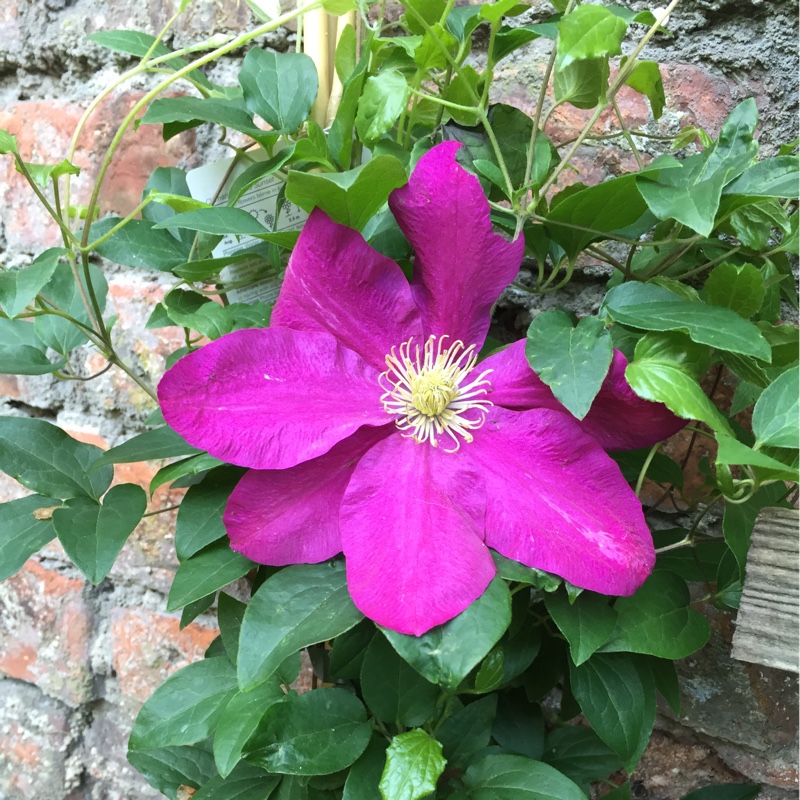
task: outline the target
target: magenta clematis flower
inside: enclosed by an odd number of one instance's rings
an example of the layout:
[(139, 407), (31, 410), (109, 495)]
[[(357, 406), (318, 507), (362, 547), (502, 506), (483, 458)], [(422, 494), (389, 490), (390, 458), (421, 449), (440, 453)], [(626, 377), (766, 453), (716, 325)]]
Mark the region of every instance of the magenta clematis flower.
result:
[(166, 421), (189, 442), (230, 463), (250, 468), (231, 496), (223, 518), (233, 549), (262, 564), (315, 563), (345, 552), (349, 590), (357, 607), (378, 624), (417, 636), (458, 614), (481, 595), (496, 572), (489, 548), (529, 566), (552, 572), (583, 588), (614, 595), (632, 594), (650, 573), (656, 556), (640, 503), (605, 450), (642, 447), (668, 437), (684, 424), (664, 408), (636, 397), (624, 380), (625, 359), (619, 352), (589, 415), (580, 422), (567, 413), (527, 364), (521, 341), (477, 364), (477, 352), (486, 337), (493, 302), (516, 275), (523, 255), (523, 241), (508, 242), (492, 231), (488, 205), (476, 178), (456, 164), (457, 142), (436, 145), (418, 163), (407, 185), (392, 194), (389, 206), (416, 253), (411, 285), (397, 264), (372, 249), (356, 231), (335, 223), (317, 209), (308, 219), (290, 261), (269, 329), (232, 332), (180, 360), (163, 378), (158, 391)]

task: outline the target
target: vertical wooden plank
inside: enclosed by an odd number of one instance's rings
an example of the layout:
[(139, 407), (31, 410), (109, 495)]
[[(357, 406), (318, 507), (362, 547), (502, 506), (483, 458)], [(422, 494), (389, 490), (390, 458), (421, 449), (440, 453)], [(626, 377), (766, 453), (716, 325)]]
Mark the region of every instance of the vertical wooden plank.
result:
[(800, 512), (796, 509), (766, 509), (760, 515), (753, 530), (751, 548), (748, 555), (746, 578), (733, 639), (732, 655), (735, 659), (800, 673), (800, 549), (798, 531), (800, 524)]

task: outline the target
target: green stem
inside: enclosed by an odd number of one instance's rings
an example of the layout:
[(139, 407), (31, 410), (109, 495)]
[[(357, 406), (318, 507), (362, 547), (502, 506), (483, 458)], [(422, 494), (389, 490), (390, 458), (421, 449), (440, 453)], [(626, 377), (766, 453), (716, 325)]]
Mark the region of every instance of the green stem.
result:
[(640, 153), (626, 124), (620, 108), (615, 99), (611, 98), (611, 102), (612, 106), (619, 121), (622, 133), (628, 143), (635, 158), (640, 171), (644, 169), (644, 163)]
[[(596, 122), (628, 78), (636, 65), (636, 60), (646, 45), (661, 26), (657, 22), (647, 32), (621, 67), (616, 77), (609, 87), (605, 102), (599, 104), (567, 153), (540, 189), (539, 196), (543, 196), (546, 192), (555, 182), (576, 153)], [(665, 13), (670, 13), (682, 0), (671, 0)]]
[(30, 186), (45, 209), (59, 226), (62, 236), (67, 241), (75, 242), (75, 238), (70, 229), (64, 223), (61, 217), (53, 207), (31, 175), (25, 163), (19, 155), (15, 153), (14, 157), (17, 170), (21, 173)]
[[(541, 129), (544, 130), (544, 124), (541, 124), (543, 107), (546, 99), (547, 90), (554, 67), (557, 56), (557, 47), (553, 46), (547, 66), (541, 84), (536, 107), (528, 150), (525, 177), (525, 182), (529, 183), (531, 179), (536, 140), (541, 125)], [(565, 14), (568, 14), (574, 6), (575, 0), (570, 0), (565, 10)]]
[(147, 196), (142, 202), (137, 205), (135, 209), (122, 219), (107, 232), (95, 241), (86, 245), (86, 247), (80, 249), (88, 254), (106, 241), (129, 222), (135, 218), (152, 200)]
[[(137, 101), (126, 116), (113, 138), (99, 169), (87, 210), (87, 218), (92, 220), (104, 179), (117, 149), (126, 131), (136, 118), (140, 111), (174, 82), (202, 66), (246, 44), (256, 37), (272, 31), (308, 11), (321, 7), (323, 0), (314, 0), (309, 4), (282, 15), (256, 28), (233, 39), (222, 46), (198, 58), (176, 71)], [(83, 248), (88, 244), (89, 228), (85, 227), (81, 242)]]
[(639, 474), (635, 488), (635, 494), (639, 498), (646, 475), (651, 463), (661, 446), (663, 442), (658, 442), (652, 446), (644, 462)]

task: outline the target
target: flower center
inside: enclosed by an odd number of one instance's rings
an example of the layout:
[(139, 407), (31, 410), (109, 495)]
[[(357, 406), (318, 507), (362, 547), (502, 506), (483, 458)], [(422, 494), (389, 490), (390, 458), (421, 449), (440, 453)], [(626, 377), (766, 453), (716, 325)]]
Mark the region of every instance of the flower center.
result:
[(484, 398), (492, 386), (486, 378), (491, 369), (481, 373), (476, 377), (470, 376), (477, 362), (476, 345), (466, 346), (459, 340), (446, 347), (447, 336), (430, 336), (422, 347), (413, 344), (413, 338), (392, 350), (386, 357), (387, 370), (380, 375), (379, 381), (384, 393), (380, 398), (387, 413), (396, 417), (397, 427), (418, 442), (428, 442), (436, 448), (442, 435), (450, 436), (455, 446), (445, 451), (454, 452), (460, 448), (462, 440), (469, 443), (474, 439), (470, 431), (480, 428), (492, 403)]

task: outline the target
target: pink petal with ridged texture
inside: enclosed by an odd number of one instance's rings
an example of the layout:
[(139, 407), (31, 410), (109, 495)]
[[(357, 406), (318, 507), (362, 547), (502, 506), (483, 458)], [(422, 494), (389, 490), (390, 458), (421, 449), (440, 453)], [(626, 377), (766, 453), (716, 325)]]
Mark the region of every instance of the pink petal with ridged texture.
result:
[(460, 143), (448, 141), (434, 147), (418, 161), (407, 185), (395, 190), (390, 196), (389, 205), (401, 228), (416, 252), (412, 285), (413, 296), (422, 314), (426, 335), (446, 335), (480, 347), (488, 330), (492, 306), (502, 291), (517, 275), (525, 251), (522, 237), (511, 243), (492, 231), (489, 206), (477, 178), (464, 170), (454, 159)]
[(496, 406), (518, 410), (534, 408), (550, 408), (556, 410), (563, 410), (563, 406), (557, 401), (549, 387), (540, 379), (530, 366), (525, 355), (526, 340), (522, 339), (491, 355), (479, 364), (477, 368), (481, 371), (492, 369), (492, 373), (487, 376), (492, 388), (487, 398)]
[[(677, 418), (665, 405), (638, 398), (625, 380), (626, 357), (615, 349), (609, 372), (585, 419), (576, 422), (583, 430), (591, 435), (607, 450), (622, 450), (648, 447), (673, 435), (685, 425), (687, 421)], [(526, 340), (522, 339), (484, 360), (478, 368), (482, 370), (493, 369), (488, 379), (493, 386), (488, 398), (497, 406), (517, 410), (536, 408), (547, 408), (565, 411), (550, 389), (531, 368), (525, 356)]]
[(457, 615), (482, 594), (496, 572), (490, 554), (483, 541), (484, 495), (482, 478), (457, 454), (450, 454), (395, 434), (376, 445), (360, 461), (345, 493), (340, 516), (342, 540), (347, 563), (348, 588), (356, 606), (376, 623), (402, 633), (419, 635)]
[(626, 357), (619, 351), (615, 351), (609, 372), (587, 415), (580, 423), (582, 428), (593, 436), (606, 450), (614, 451), (648, 447), (675, 434), (687, 424), (686, 420), (678, 418), (663, 404), (645, 400), (637, 396), (630, 387), (625, 377), (625, 370), (628, 363)]
[(159, 400), (167, 423), (192, 445), (207, 450), (212, 456), (237, 465), (259, 469), (283, 469), (322, 455), (364, 425), (383, 426), (388, 418), (380, 403), (379, 372), (327, 333), (297, 331), (275, 328), (242, 330), (227, 335), (182, 358), (165, 375), (158, 387)]
[(280, 294), (271, 317), (272, 324), (300, 330), (327, 331), (374, 366), (385, 369), (385, 356), (395, 347), (413, 337), (421, 338), (422, 324), (406, 278), (398, 265), (372, 248), (357, 231), (334, 222), (320, 209), (315, 209), (305, 224), (289, 262)]
[(346, 488), (359, 460), (366, 451), (395, 430), (391, 424), (378, 428), (362, 428), (321, 456), (285, 470), (251, 470), (245, 474), (232, 493), (224, 513), (224, 523), (233, 549), (258, 563), (279, 566), (298, 563), (317, 563), (333, 557), (342, 550), (339, 528), (339, 508)]
[(653, 542), (639, 502), (615, 464), (592, 437), (582, 432), (574, 419), (564, 412), (541, 409), (517, 412), (494, 408), (473, 442), (460, 452), (483, 471), (486, 490), (486, 543), (507, 557), (560, 576), (579, 587), (610, 595), (630, 595), (642, 584), (656, 563)]

